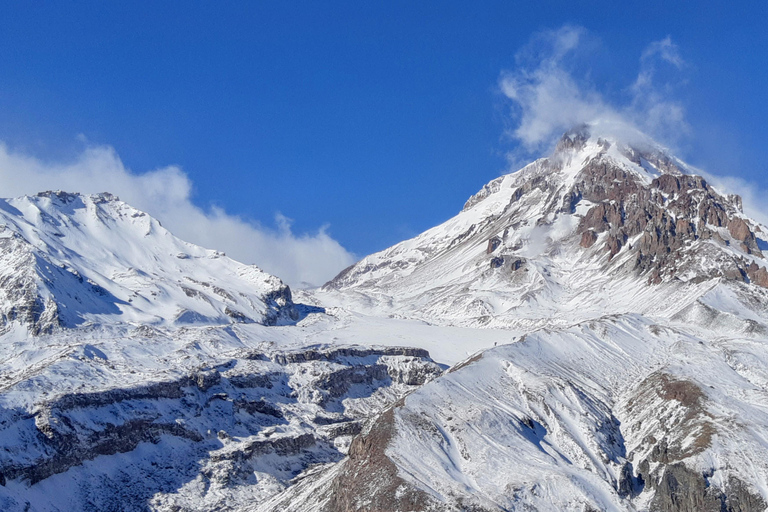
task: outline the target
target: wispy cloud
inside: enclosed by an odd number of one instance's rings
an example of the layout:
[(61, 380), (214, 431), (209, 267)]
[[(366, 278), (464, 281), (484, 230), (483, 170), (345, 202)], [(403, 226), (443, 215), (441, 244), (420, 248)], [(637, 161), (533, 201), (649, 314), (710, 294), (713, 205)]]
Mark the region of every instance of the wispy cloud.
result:
[[(679, 85), (686, 82), (679, 74), (688, 66), (680, 55), (679, 48), (672, 41), (669, 36), (662, 40), (650, 43), (643, 52), (640, 58), (640, 68), (637, 78), (631, 88), (632, 103), (624, 109), (624, 115), (654, 137), (670, 144), (679, 143), (680, 137), (691, 135), (691, 130), (685, 118), (685, 112), (681, 103), (673, 98), (675, 91)], [(659, 80), (659, 75), (668, 76), (671, 71), (675, 79)], [(665, 67), (668, 73), (662, 73)]]
[[(583, 27), (565, 26), (559, 29), (540, 32), (534, 35), (527, 46), (516, 54), (517, 68), (501, 74), (500, 89), (512, 103), (512, 124), (507, 133), (519, 143), (519, 148), (508, 156), (514, 169), (547, 151), (565, 131), (580, 124), (587, 123), (632, 143), (642, 142), (648, 136), (673, 149), (686, 139), (696, 136), (687, 121), (682, 101), (678, 99), (680, 88), (686, 84), (686, 72), (690, 66), (683, 58), (679, 48), (670, 37), (649, 43), (639, 56), (637, 76), (623, 90), (623, 101), (612, 101), (589, 79), (590, 71), (585, 65), (584, 54), (593, 53), (600, 42)], [(745, 213), (768, 227), (768, 216), (764, 213), (763, 199), (768, 192), (740, 178), (715, 174), (702, 170), (702, 174), (722, 192), (742, 195)]]
[(326, 226), (313, 233), (297, 234), (292, 231), (290, 220), (280, 215), (276, 216), (276, 228), (270, 228), (228, 213), (223, 208), (213, 207), (204, 210), (191, 200), (192, 181), (179, 167), (171, 166), (140, 174), (127, 169), (113, 148), (106, 146), (88, 146), (74, 161), (67, 163), (55, 163), (45, 162), (33, 156), (9, 150), (4, 144), (0, 143), (0, 197), (12, 197), (47, 190), (63, 190), (72, 192), (93, 193), (108, 191), (117, 195), (123, 200), (159, 219), (172, 233), (189, 242), (226, 252), (230, 257), (249, 264), (256, 264), (265, 270), (278, 276), (293, 286), (322, 284), (355, 260), (354, 256), (328, 234)]
[(645, 133), (669, 145), (674, 145), (680, 135), (690, 133), (682, 104), (674, 99), (672, 94), (681, 78), (667, 72), (659, 81), (659, 69), (664, 66), (680, 71), (686, 66), (678, 48), (669, 37), (649, 44), (639, 57), (638, 74), (635, 80), (626, 87), (626, 102), (622, 104), (609, 101), (589, 79), (589, 69), (580, 69), (585, 51), (599, 44), (583, 27), (566, 26), (556, 30), (540, 32), (516, 55), (518, 66), (514, 70), (502, 73), (500, 84), (502, 92), (511, 100), (515, 125), (508, 133), (519, 142), (523, 155), (512, 155), (516, 157), (537, 156), (565, 131), (582, 123), (598, 125), (607, 130)]

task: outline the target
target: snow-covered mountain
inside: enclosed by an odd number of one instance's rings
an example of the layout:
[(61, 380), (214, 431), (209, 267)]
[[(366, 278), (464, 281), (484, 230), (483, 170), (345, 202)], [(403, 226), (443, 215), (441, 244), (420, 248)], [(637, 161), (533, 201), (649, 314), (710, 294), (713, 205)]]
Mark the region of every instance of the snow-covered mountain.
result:
[(551, 156), (536, 161), (516, 172), (493, 180), (471, 197), (458, 215), (412, 239), (362, 259), (325, 285), (323, 299), (327, 303), (356, 301), (356, 308), (424, 319), (429, 322), (475, 326), (498, 326), (525, 330), (559, 321), (564, 325), (607, 314), (632, 312), (655, 314), (692, 303), (706, 290), (728, 280), (768, 287), (768, 274), (762, 250), (768, 248), (766, 229), (743, 214), (740, 197), (718, 192), (690, 167), (666, 153), (662, 147), (646, 139), (632, 145), (607, 136), (591, 135), (588, 126), (566, 133)]
[(277, 278), (174, 238), (151, 218), (108, 195), (86, 196), (52, 193), (0, 202), (5, 226), (0, 244), (0, 308), (6, 325), (0, 337), (0, 510), (327, 511), (765, 511), (768, 499), (768, 229), (743, 213), (740, 198), (712, 186), (698, 172), (643, 135), (616, 137), (596, 126), (581, 126), (564, 135), (551, 155), (487, 184), (447, 222), (352, 265), (320, 290), (291, 293)]
[(581, 127), (564, 135), (552, 155), (484, 186), (457, 216), (413, 239), (366, 258), (340, 274), (316, 294), (317, 300), (371, 314), (421, 319), (435, 324), (507, 328), (501, 346), (479, 352), (404, 398), (367, 425), (342, 462), (290, 488), (253, 510), (474, 510), (651, 510), (676, 511), (765, 510), (768, 506), (768, 409), (768, 289), (765, 228), (743, 214), (740, 198), (716, 190), (694, 170), (648, 139), (628, 143)]
[(309, 467), (341, 460), (364, 421), (442, 371), (424, 349), (397, 346), (397, 339), (358, 338), (350, 334), (325, 338), (313, 336), (335, 318), (321, 308), (293, 303), (290, 289), (277, 278), (253, 267), (175, 238), (154, 219), (107, 194), (89, 196), (50, 191), (33, 197), (0, 200), (0, 312), (3, 321), (0, 333), (0, 511), (34, 511), (230, 510), (271, 497)]
[(219, 252), (205, 249), (179, 240), (162, 227), (157, 220), (107, 194), (89, 196), (59, 192), (46, 192), (34, 196), (0, 201), (0, 317), (6, 326), (16, 322), (28, 327), (31, 334), (50, 333), (60, 327), (69, 328), (81, 325), (119, 322), (138, 325), (224, 324), (236, 322), (281, 323), (295, 321), (297, 314), (293, 308), (289, 288), (278, 279), (254, 267), (235, 262)]

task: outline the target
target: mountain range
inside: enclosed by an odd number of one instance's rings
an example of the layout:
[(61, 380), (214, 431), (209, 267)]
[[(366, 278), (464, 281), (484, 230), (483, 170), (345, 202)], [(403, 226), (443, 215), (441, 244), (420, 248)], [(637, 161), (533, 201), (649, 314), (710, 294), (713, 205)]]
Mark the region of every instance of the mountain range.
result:
[(54, 192), (0, 201), (0, 510), (506, 511), (764, 511), (768, 503), (768, 228), (745, 214), (740, 197), (712, 185), (702, 174), (641, 133), (614, 135), (597, 125), (582, 125), (564, 134), (550, 155), (484, 185), (455, 217), (409, 240), (362, 259), (319, 289), (292, 291), (275, 276), (175, 238), (154, 219), (106, 193), (92, 196)]

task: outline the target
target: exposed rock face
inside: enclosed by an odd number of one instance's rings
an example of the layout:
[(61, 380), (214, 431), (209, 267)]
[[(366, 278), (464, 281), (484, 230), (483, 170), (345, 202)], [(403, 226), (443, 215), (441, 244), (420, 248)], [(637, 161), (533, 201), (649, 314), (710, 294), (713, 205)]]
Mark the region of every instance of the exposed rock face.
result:
[[(762, 257), (753, 228), (740, 216), (740, 201), (737, 197), (718, 195), (701, 176), (662, 174), (646, 186), (638, 175), (619, 167), (610, 159), (599, 156), (588, 163), (579, 175), (572, 194), (595, 204), (585, 214), (577, 228), (582, 237), (580, 245), (585, 248), (592, 247), (599, 233), (608, 232), (604, 249), (612, 259), (632, 239), (637, 239), (632, 248), (635, 268), (649, 276), (649, 281), (656, 283), (676, 275), (686, 257), (686, 248), (699, 239), (714, 239), (726, 244), (717, 228), (724, 228), (744, 252)], [(723, 277), (739, 280), (746, 272), (746, 263), (734, 260), (736, 272), (722, 272)]]
[[(0, 308), (3, 324), (18, 322), (29, 327), (32, 335), (51, 333), (60, 326), (57, 304), (50, 298), (45, 298), (38, 293), (37, 281), (39, 278), (34, 270), (37, 260), (27, 242), (19, 235), (11, 232), (9, 237), (0, 238), (0, 266), (3, 270), (0, 274), (0, 297), (3, 303), (7, 304), (6, 308)], [(75, 275), (74, 279), (77, 284), (82, 282), (82, 278)], [(8, 232), (4, 227), (3, 231)]]
[(660, 512), (719, 512), (721, 508), (721, 501), (716, 490), (708, 487), (707, 483), (703, 476), (689, 469), (681, 463), (664, 466), (662, 477), (655, 486), (656, 492), (651, 507)]
[(312, 361), (331, 361), (340, 358), (348, 357), (363, 358), (373, 355), (380, 356), (406, 356), (414, 358), (428, 358), (429, 354), (426, 350), (409, 347), (384, 347), (373, 349), (366, 347), (332, 347), (334, 348), (316, 349), (311, 348), (277, 353), (271, 356), (272, 360), (279, 364), (300, 363)]
[(362, 420), (412, 389), (439, 375), (443, 371), (430, 360), (427, 351), (400, 347), (375, 348), (351, 347), (317, 348), (267, 353), (244, 353), (243, 358), (174, 379), (135, 387), (80, 393), (68, 393), (41, 403), (33, 416), (18, 416), (7, 428), (30, 431), (27, 435), (36, 440), (25, 447), (26, 456), (20, 456), (12, 445), (7, 446), (0, 459), (0, 474), (5, 482), (19, 479), (30, 486), (98, 456), (132, 452), (142, 443), (158, 444), (165, 435), (189, 444), (194, 453), (207, 453), (203, 474), (227, 488), (242, 485), (257, 467), (260, 472), (283, 459), (291, 469), (286, 476), (290, 479), (309, 465), (339, 460), (346, 451), (346, 445), (360, 430)]
[(756, 263), (752, 262), (749, 266), (747, 270), (747, 274), (750, 280), (756, 284), (760, 286), (768, 288), (768, 272), (765, 267), (759, 267)]
[(503, 177), (499, 177), (485, 185), (482, 190), (468, 199), (463, 208), (463, 210), (468, 210), (476, 204), (480, 202), (491, 194), (497, 192), (499, 189), (503, 180)]
[(592, 246), (596, 242), (598, 238), (597, 234), (594, 229), (586, 229), (582, 234), (580, 246), (584, 248), (588, 248)]
[(493, 252), (501, 245), (502, 241), (500, 238), (496, 237), (492, 238), (488, 241), (488, 246), (486, 252), (487, 254), (491, 254)]
[[(285, 457), (299, 454), (303, 451), (308, 450), (316, 445), (317, 440), (310, 432), (293, 437), (278, 437), (274, 439), (258, 440), (249, 440), (244, 442), (242, 447), (236, 450), (213, 454), (210, 459), (212, 463), (227, 461), (233, 461), (242, 463), (255, 458), (273, 453), (278, 456)], [(226, 434), (219, 437), (227, 438)]]
[(397, 468), (389, 459), (385, 452), (394, 433), (395, 425), (393, 411), (390, 409), (377, 418), (365, 431), (355, 438), (350, 447), (348, 458), (344, 463), (330, 490), (330, 498), (324, 510), (328, 512), (386, 512), (398, 510), (411, 511), (447, 510), (436, 502), (427, 494), (415, 488), (398, 476)]
[(287, 285), (283, 284), (275, 289), (265, 294), (264, 299), (268, 306), (267, 313), (264, 321), (265, 325), (275, 325), (294, 322), (299, 319), (299, 314), (293, 302), (290, 288)]
[(665, 466), (661, 477), (655, 488), (655, 494), (650, 508), (654, 511), (663, 512), (731, 512), (764, 511), (767, 505), (763, 499), (752, 493), (737, 479), (731, 478), (724, 491), (711, 485), (706, 476), (692, 470), (680, 463)]

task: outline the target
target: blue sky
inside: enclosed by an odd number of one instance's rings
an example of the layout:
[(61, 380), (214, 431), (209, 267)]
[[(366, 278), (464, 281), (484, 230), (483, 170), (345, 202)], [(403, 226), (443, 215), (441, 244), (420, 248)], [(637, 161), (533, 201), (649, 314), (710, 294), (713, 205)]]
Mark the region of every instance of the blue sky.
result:
[[(98, 176), (100, 165), (132, 177), (158, 170), (203, 217), (241, 222), (222, 243), (229, 253), (286, 275), (291, 282), (315, 282), (351, 260), (414, 235), (454, 215), (469, 195), (509, 168), (509, 154), (517, 161), (545, 150), (548, 138), (522, 148), (519, 129), (528, 106), (511, 101), (502, 86), (505, 77), (528, 77), (553, 55), (553, 39), (570, 29), (579, 33), (579, 44), (556, 64), (571, 80), (581, 98), (642, 116), (650, 107), (637, 105), (633, 87), (645, 66), (653, 69), (653, 85), (643, 97), (659, 105), (679, 107), (682, 116), (655, 134), (676, 147), (683, 158), (714, 173), (742, 178), (761, 190), (768, 189), (767, 158), (768, 9), (764, 2), (566, 2), (352, 2), (0, 2), (0, 140), (6, 144), (6, 196), (35, 185), (95, 187), (98, 179), (56, 181), (58, 175), (85, 165), (91, 170), (76, 176)], [(287, 257), (235, 247), (249, 227), (269, 235), (258, 243), (307, 253), (294, 267), (328, 253), (328, 263), (310, 276), (273, 263)], [(142, 206), (174, 227), (173, 215), (156, 204), (169, 202), (157, 191)], [(674, 64), (659, 52), (642, 61), (654, 44), (668, 40), (678, 60)], [(34, 169), (51, 181), (23, 180), (21, 169)], [(131, 199), (142, 191), (113, 191)], [(292, 220), (291, 226), (274, 218), (278, 213)], [(229, 225), (215, 224), (212, 230), (226, 233)], [(211, 237), (195, 241), (210, 245), (219, 241)]]

